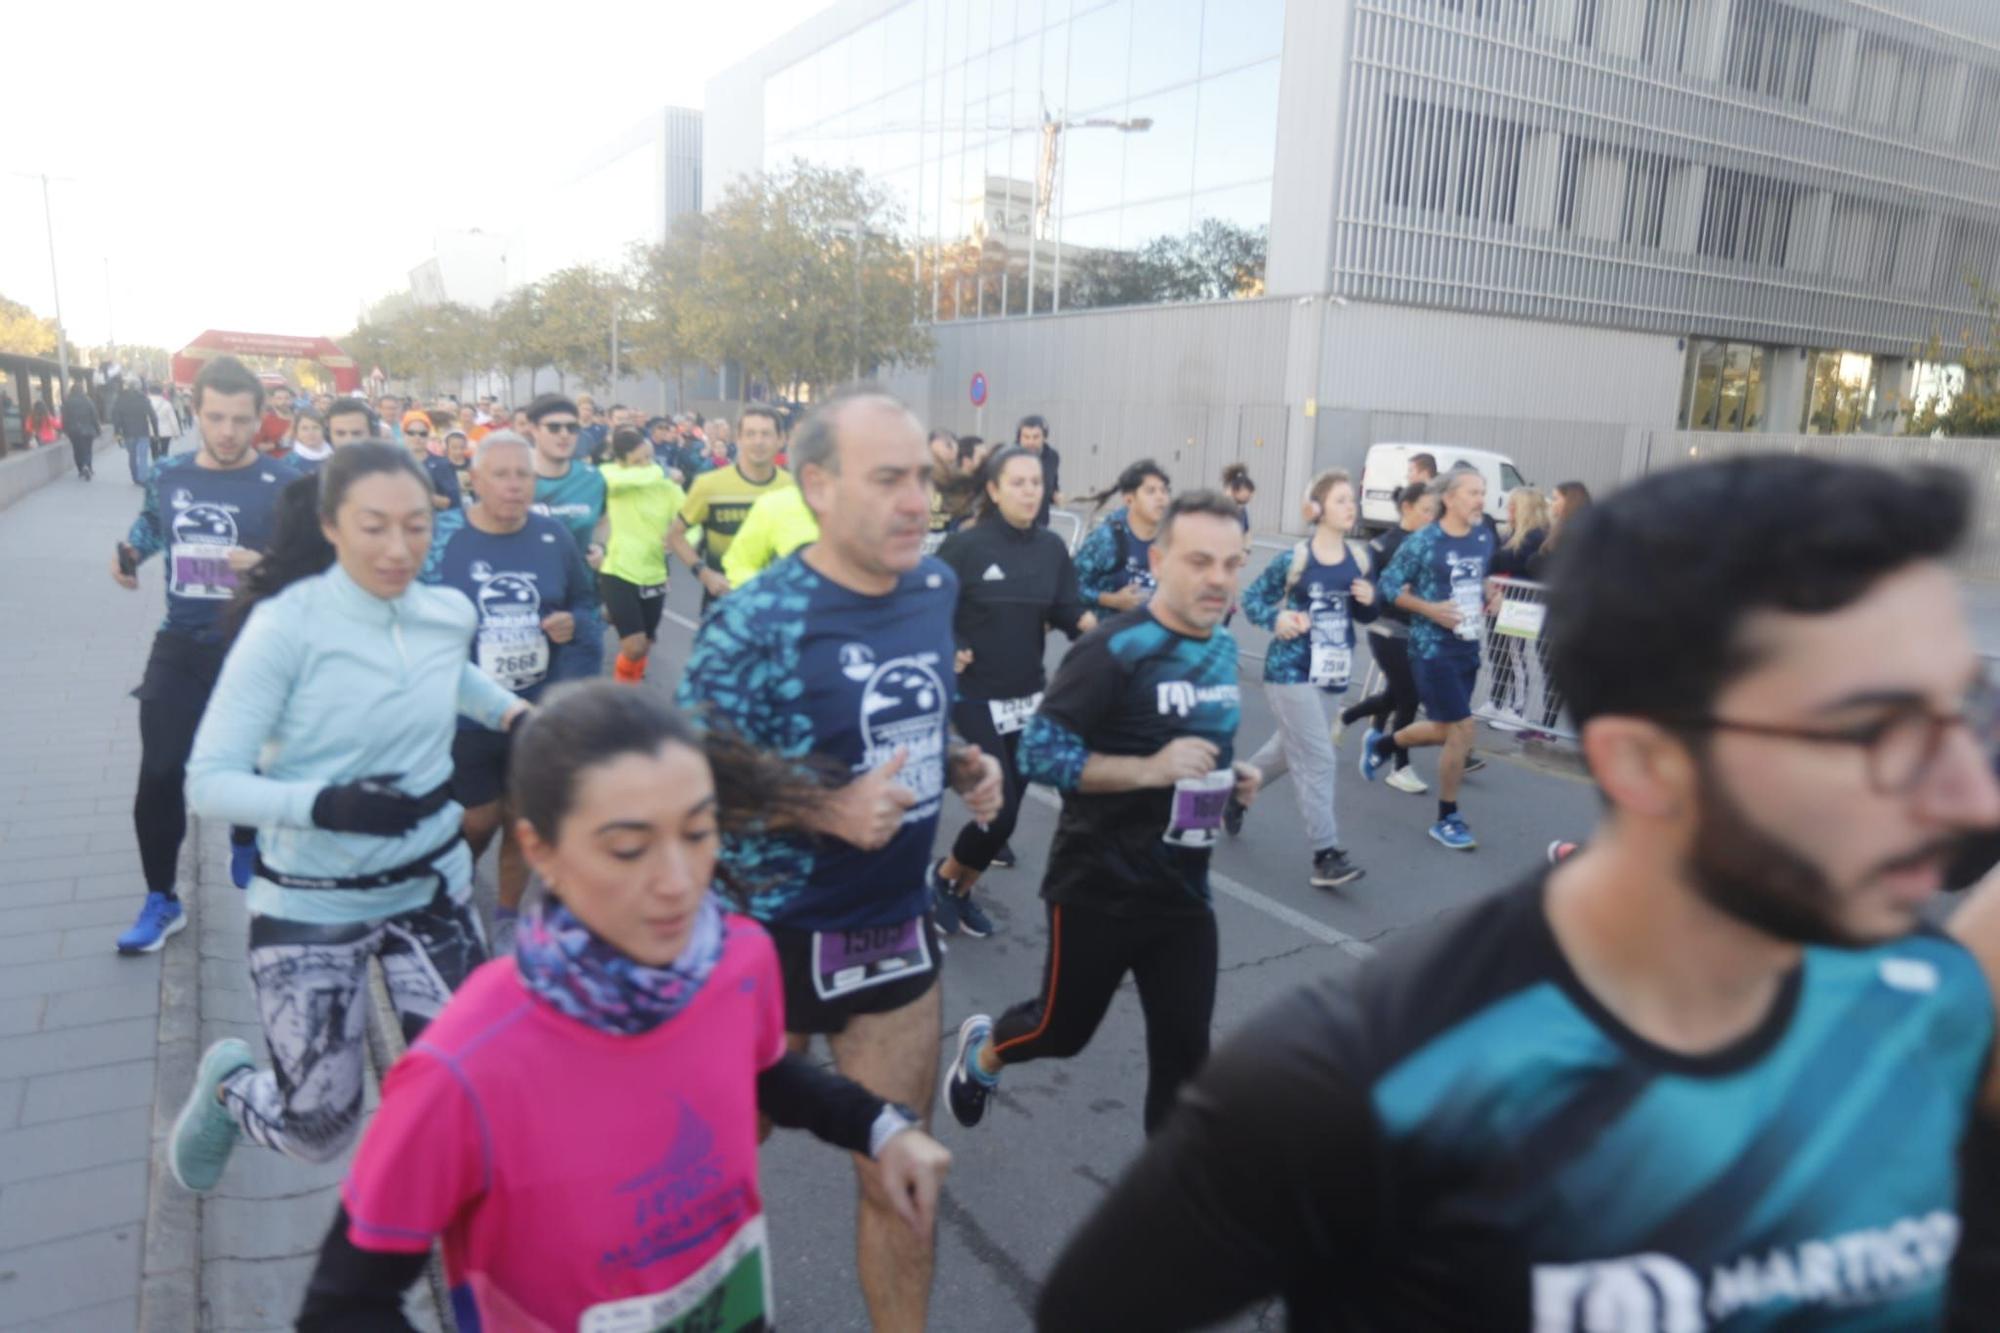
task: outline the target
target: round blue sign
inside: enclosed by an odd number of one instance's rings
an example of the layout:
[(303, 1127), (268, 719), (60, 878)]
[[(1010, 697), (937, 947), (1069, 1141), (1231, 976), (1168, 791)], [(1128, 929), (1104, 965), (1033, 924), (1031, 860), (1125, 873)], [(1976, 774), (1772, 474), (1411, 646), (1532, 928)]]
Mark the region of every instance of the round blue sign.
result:
[(976, 372), (972, 377), (970, 385), (970, 400), (974, 406), (983, 406), (988, 397), (988, 382), (983, 372)]

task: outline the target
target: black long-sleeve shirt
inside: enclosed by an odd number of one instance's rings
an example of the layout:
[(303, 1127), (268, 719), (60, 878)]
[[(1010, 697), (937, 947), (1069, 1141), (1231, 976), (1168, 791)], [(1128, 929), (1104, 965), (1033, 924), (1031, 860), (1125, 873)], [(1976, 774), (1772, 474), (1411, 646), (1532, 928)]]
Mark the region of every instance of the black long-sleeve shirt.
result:
[(960, 578), (960, 592), (954, 619), (956, 646), (973, 651), (973, 661), (957, 681), (961, 696), (989, 700), (1026, 699), (1046, 687), (1043, 647), (1047, 626), (1054, 626), (1074, 638), (1088, 609), (1079, 592), (1076, 570), (1065, 543), (1045, 527), (1017, 528), (996, 513), (948, 537), (937, 554)]

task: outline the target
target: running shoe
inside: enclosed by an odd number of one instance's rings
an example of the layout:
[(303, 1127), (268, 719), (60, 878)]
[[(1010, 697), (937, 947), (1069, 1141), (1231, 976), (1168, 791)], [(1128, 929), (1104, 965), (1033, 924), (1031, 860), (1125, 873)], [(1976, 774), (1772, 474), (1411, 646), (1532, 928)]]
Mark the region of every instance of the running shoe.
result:
[(957, 1051), (945, 1074), (943, 1094), (954, 1117), (963, 1127), (974, 1128), (982, 1119), (988, 1101), (997, 1086), (997, 1078), (986, 1074), (973, 1063), (991, 1036), (992, 1019), (983, 1013), (967, 1017), (960, 1027)]
[(1483, 770), (1487, 767), (1487, 761), (1482, 757), (1476, 754), (1468, 755), (1463, 772), (1467, 776)]
[(1372, 782), (1390, 758), (1382, 742), (1386, 739), (1383, 732), (1371, 727), (1364, 736), (1359, 762), (1360, 772), (1363, 779)]
[(1399, 791), (1416, 795), (1426, 794), (1430, 788), (1413, 767), (1407, 765), (1393, 771), (1385, 781), (1388, 786)]
[(1496, 707), (1484, 718), (1488, 725), (1494, 729), (1503, 732), (1517, 733), (1526, 729), (1526, 719), (1516, 710), (1505, 705)]
[(257, 851), (256, 842), (244, 843), (237, 843), (232, 838), (230, 860), (230, 875), (232, 883), (240, 890), (246, 889), (249, 882), (253, 875)]
[(958, 933), (961, 927), (961, 898), (942, 878), (939, 871), (943, 863), (939, 861), (930, 872), (930, 884), (936, 928), (940, 934), (947, 936)]
[(1309, 883), (1314, 887), (1335, 888), (1355, 881), (1365, 876), (1365, 871), (1352, 863), (1341, 848), (1329, 848), (1315, 854)]
[(1243, 826), (1247, 808), (1232, 796), (1226, 803), (1223, 814), (1223, 827), (1230, 837), (1240, 836)]
[(1550, 843), (1546, 850), (1547, 860), (1551, 866), (1557, 865), (1571, 856), (1580, 849), (1580, 844), (1572, 841), (1557, 840)]
[(168, 937), (184, 929), (187, 923), (185, 910), (177, 899), (161, 893), (149, 893), (133, 926), (116, 939), (116, 949), (120, 954), (133, 955), (158, 951)]
[(954, 894), (955, 901), (954, 906), (958, 916), (960, 932), (972, 938), (986, 938), (995, 932), (994, 923), (968, 891), (963, 894)]
[(992, 868), (1013, 869), (1017, 864), (1017, 857), (1010, 843), (1003, 845), (995, 854), (991, 864)]
[(168, 1164), (176, 1180), (189, 1191), (206, 1192), (218, 1183), (240, 1132), (236, 1120), (219, 1100), (219, 1089), (231, 1075), (254, 1066), (254, 1056), (247, 1042), (230, 1037), (212, 1045), (200, 1060), (194, 1085), (176, 1119), (168, 1145)]
[(1438, 821), (1429, 828), (1429, 836), (1447, 849), (1459, 851), (1471, 851), (1477, 847), (1476, 839), (1461, 816), (1454, 814)]

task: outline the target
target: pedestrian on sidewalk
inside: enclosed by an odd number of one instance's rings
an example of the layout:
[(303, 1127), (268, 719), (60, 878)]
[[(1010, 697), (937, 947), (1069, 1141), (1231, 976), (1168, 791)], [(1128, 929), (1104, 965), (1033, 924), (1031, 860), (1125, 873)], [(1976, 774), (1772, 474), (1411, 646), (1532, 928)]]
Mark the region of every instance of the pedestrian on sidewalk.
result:
[(142, 486), (150, 474), (151, 441), (159, 429), (152, 407), (141, 385), (136, 380), (128, 379), (122, 382), (112, 401), (110, 415), (112, 427), (128, 458), (128, 466), (133, 484)]
[(156, 462), (166, 456), (173, 442), (184, 429), (179, 413), (168, 391), (160, 386), (154, 386), (147, 395), (153, 413), (154, 431), (151, 440), (151, 458)]
[(62, 405), (62, 428), (71, 445), (77, 473), (82, 480), (94, 479), (93, 459), (95, 440), (101, 432), (101, 421), (84, 379), (72, 380), (69, 393)]
[(190, 798), (199, 815), (257, 827), (259, 851), (248, 887), (250, 966), (273, 1068), (258, 1070), (248, 1044), (232, 1037), (208, 1049), (168, 1145), (169, 1168), (187, 1189), (208, 1190), (218, 1181), (240, 1131), (289, 1157), (325, 1162), (345, 1150), (358, 1129), (362, 1104), (368, 963), (378, 956), (406, 1037), (413, 1040), (486, 954), (471, 896), (472, 862), (460, 829), (463, 811), (450, 795), (457, 716), (505, 732), (529, 707), (471, 662), (476, 612), (462, 593), (417, 582), (432, 538), (431, 491), (415, 459), (391, 445), (365, 442), (338, 450), (319, 474), (317, 519), (328, 540), (314, 544), (310, 522), (288, 524), (236, 609), (240, 625), (188, 764)]

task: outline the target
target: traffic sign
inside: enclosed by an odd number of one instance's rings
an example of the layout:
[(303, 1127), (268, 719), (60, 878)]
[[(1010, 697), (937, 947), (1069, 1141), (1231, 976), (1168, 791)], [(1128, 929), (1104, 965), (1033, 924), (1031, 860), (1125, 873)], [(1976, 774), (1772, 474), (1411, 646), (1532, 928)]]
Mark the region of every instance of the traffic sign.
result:
[(975, 372), (971, 379), (970, 386), (970, 401), (976, 407), (983, 406), (987, 399), (988, 393), (988, 381), (983, 372)]

